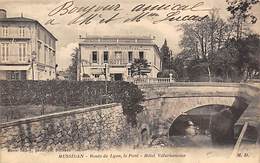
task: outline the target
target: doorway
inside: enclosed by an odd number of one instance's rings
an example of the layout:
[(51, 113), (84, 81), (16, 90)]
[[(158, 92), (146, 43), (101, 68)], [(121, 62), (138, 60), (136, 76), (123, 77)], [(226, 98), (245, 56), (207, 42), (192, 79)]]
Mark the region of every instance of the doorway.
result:
[(123, 79), (123, 74), (119, 73), (121, 74), (114, 74), (114, 80), (117, 81), (122, 81)]

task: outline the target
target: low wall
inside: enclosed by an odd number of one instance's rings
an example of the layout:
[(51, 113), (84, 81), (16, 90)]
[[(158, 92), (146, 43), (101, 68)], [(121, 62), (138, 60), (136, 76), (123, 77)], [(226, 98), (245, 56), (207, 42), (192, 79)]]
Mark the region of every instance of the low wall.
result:
[(120, 104), (112, 103), (114, 104), (108, 104), (74, 110), (46, 115), (32, 118), (22, 119), (6, 123), (0, 124), (0, 141), (1, 149), (5, 149), (9, 151), (61, 151), (97, 149), (105, 149), (128, 144), (132, 142), (132, 136), (130, 134), (131, 127), (127, 123)]

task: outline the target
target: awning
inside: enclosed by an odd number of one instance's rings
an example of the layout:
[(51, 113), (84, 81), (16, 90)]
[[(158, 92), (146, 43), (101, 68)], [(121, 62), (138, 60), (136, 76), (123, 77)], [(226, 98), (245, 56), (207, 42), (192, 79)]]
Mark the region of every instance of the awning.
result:
[(112, 74), (121, 73), (125, 73), (126, 72), (126, 68), (109, 68), (109, 72)]
[(9, 71), (7, 70), (11, 71), (15, 71), (28, 70), (30, 67), (30, 65), (0, 65), (0, 71), (4, 71), (2, 70)]

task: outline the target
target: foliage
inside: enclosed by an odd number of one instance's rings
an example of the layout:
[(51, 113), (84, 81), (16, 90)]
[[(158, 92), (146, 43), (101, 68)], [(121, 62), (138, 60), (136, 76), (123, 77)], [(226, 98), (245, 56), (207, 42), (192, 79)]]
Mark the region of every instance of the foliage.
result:
[(260, 39), (258, 35), (251, 33), (246, 34), (242, 37), (236, 37), (237, 31), (233, 29), (234, 22), (226, 22), (218, 16), (218, 12), (213, 10), (210, 17), (200, 22), (195, 22), (187, 24), (182, 24), (179, 29), (183, 31), (183, 36), (180, 42), (180, 45), (183, 50), (173, 58), (173, 70), (179, 75), (177, 80), (202, 81), (232, 81), (237, 82), (251, 78), (255, 78), (259, 77), (259, 71), (260, 63), (259, 58)]
[[(193, 71), (196, 69), (198, 71), (204, 76), (208, 76), (209, 81), (212, 81), (212, 78), (214, 78), (214, 59), (220, 49), (224, 47), (226, 42), (231, 36), (232, 31), (232, 27), (222, 19), (218, 15), (218, 10), (213, 10), (210, 14), (210, 16), (202, 21), (186, 24), (188, 23), (180, 25), (180, 30), (183, 31), (183, 36), (180, 42), (180, 46), (183, 48), (183, 52), (185, 55), (189, 55), (188, 60), (197, 60), (196, 64), (202, 64), (200, 65), (193, 65), (196, 67), (190, 67), (193, 66), (189, 64), (185, 66), (187, 66)], [(193, 72), (191, 74), (194, 75)]]
[(162, 63), (162, 69), (163, 71), (167, 69), (170, 69), (171, 65), (171, 60), (172, 52), (168, 46), (167, 44), (167, 40), (165, 39), (164, 43), (161, 48), (160, 50)]
[(115, 100), (115, 102), (117, 102), (121, 103), (123, 107), (123, 111), (124, 115), (127, 115), (127, 119), (129, 123), (130, 121), (134, 127), (137, 123), (136, 115), (142, 111), (143, 109), (143, 108), (140, 104), (140, 103), (144, 98), (143, 94), (142, 93), (138, 87), (132, 83), (122, 82), (112, 82), (109, 88), (108, 87), (109, 93)]
[(142, 72), (142, 70), (149, 70), (150, 65), (149, 65), (147, 60), (145, 59), (139, 58), (141, 59), (135, 58), (133, 63), (132, 64), (130, 68), (131, 72), (131, 76), (142, 75), (147, 75), (148, 72)]
[(139, 103), (143, 101), (143, 96), (141, 91), (136, 85), (126, 82), (121, 81), (119, 82), (107, 82), (108, 90), (106, 95), (106, 89), (105, 82), (99, 81), (83, 81), (79, 82), (73, 81), (52, 81), (0, 81), (0, 104), (3, 106), (33, 105), (42, 105), (63, 106), (67, 108), (72, 107), (82, 107), (101, 104), (106, 103), (117, 102), (122, 104), (124, 115), (126, 115), (128, 122), (135, 126), (136, 122), (136, 114), (142, 111), (142, 107)]
[(72, 80), (76, 81), (77, 79), (77, 68), (79, 60), (78, 56), (79, 58), (78, 52), (79, 54), (79, 50), (80, 49), (76, 48), (71, 55), (71, 64), (68, 69), (69, 73), (69, 79)]
[(259, 78), (260, 68), (260, 39), (259, 35), (253, 34), (245, 38), (239, 40), (234, 43), (238, 44), (236, 45), (238, 52), (238, 59), (236, 63), (237, 66), (239, 71), (239, 74), (244, 76), (243, 80), (246, 80), (250, 78), (255, 78), (258, 76)]
[(177, 73), (173, 70), (168, 69), (168, 70), (161, 71), (157, 74), (157, 78), (169, 78), (170, 76), (171, 73), (172, 75), (172, 76), (174, 79), (177, 78)]
[(250, 11), (254, 5), (258, 4), (259, 2), (259, 0), (226, 0), (226, 1), (228, 5), (227, 9), (231, 14), (232, 15), (231, 20), (233, 20), (233, 24), (236, 28), (236, 38), (237, 40), (241, 38), (244, 24), (249, 23), (255, 24), (257, 20), (257, 17), (252, 13), (250, 13)]

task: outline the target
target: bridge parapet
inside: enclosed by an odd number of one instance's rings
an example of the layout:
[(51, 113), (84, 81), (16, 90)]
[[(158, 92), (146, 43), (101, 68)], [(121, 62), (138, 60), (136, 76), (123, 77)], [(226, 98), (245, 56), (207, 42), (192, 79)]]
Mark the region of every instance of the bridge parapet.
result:
[(204, 82), (174, 82), (176, 83), (154, 84), (146, 84), (138, 85), (139, 88), (143, 91), (144, 91), (146, 99), (156, 98), (167, 97), (196, 97), (200, 96), (205, 97), (242, 97), (246, 99), (249, 103), (252, 99), (252, 97), (255, 97), (260, 91), (260, 87), (256, 87), (255, 85), (244, 83), (220, 83), (212, 82), (208, 83)]
[[(190, 110), (201, 106), (214, 105), (223, 105), (231, 107), (233, 111), (239, 114), (239, 116), (242, 115), (239, 119), (236, 125), (243, 124), (246, 120), (250, 126), (255, 126), (260, 123), (260, 88), (256, 84), (248, 83), (218, 83), (210, 82), (212, 83), (198, 82), (173, 82), (175, 83), (154, 84), (150, 84), (144, 83), (137, 86), (144, 92), (146, 101), (145, 99), (144, 105), (146, 109), (145, 114), (141, 115), (139, 119), (144, 123), (151, 124), (158, 124), (157, 127), (153, 127), (157, 125), (149, 125), (151, 133), (155, 132), (163, 135), (167, 134), (169, 127), (177, 117), (186, 112)], [(247, 107), (247, 110), (242, 114), (243, 112)], [(148, 118), (143, 118), (148, 115)]]

